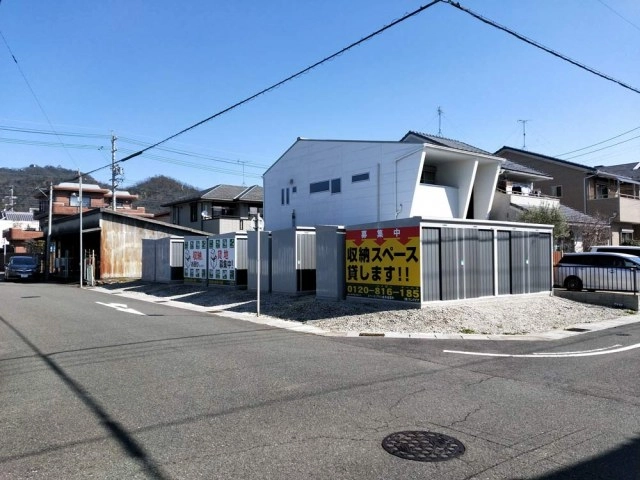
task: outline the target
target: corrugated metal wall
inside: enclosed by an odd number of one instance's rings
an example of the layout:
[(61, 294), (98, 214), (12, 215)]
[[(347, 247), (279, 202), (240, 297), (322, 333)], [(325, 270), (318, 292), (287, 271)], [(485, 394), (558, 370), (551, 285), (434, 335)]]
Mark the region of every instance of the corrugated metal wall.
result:
[[(480, 297), (494, 295), (493, 231), (476, 229), (440, 227), (440, 239), (441, 285), (440, 298), (436, 298), (437, 291), (434, 286), (429, 285), (423, 295), (424, 301), (435, 300), (449, 300)], [(436, 233), (427, 231), (439, 229), (423, 229), (423, 245), (426, 233), (429, 242), (435, 242)], [(433, 266), (426, 265), (423, 259), (423, 279), (426, 280), (426, 270), (429, 276), (434, 277)], [(432, 257), (438, 253), (432, 246), (426, 260), (432, 264), (436, 260)]]
[(323, 298), (337, 300), (345, 299), (345, 229), (338, 227), (318, 226), (316, 230), (316, 297)]
[(296, 231), (292, 229), (272, 231), (272, 241), (273, 255), (271, 264), (272, 280), (272, 288), (274, 292), (291, 293), (296, 293)]
[(493, 230), (467, 229), (463, 230), (464, 238), (462, 243), (464, 252), (463, 257), (464, 265), (463, 272), (464, 286), (462, 298), (474, 298), (486, 296), (490, 296), (494, 294), (494, 269)]
[(502, 295), (511, 294), (511, 232), (507, 231), (497, 231), (497, 263), (498, 285), (498, 294)]
[(440, 273), (441, 269), (440, 262), (440, 228), (422, 228), (422, 301), (436, 301), (441, 299), (441, 290), (440, 286), (441, 282)]
[(271, 267), (272, 271), (272, 288), (273, 292), (292, 293), (311, 290), (315, 290), (316, 282), (315, 276), (316, 256), (316, 242), (314, 230), (286, 229), (272, 232), (272, 242), (273, 254)]

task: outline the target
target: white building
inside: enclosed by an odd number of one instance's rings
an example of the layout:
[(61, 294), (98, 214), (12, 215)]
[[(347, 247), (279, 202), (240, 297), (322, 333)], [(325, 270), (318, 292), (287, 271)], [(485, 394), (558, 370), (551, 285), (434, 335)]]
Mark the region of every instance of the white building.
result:
[(489, 216), (503, 159), (487, 154), (425, 143), (299, 139), (264, 173), (264, 206), (265, 228), (269, 230), (285, 229), (293, 226), (336, 225), (349, 225), (415, 217), (430, 218), (487, 220)]

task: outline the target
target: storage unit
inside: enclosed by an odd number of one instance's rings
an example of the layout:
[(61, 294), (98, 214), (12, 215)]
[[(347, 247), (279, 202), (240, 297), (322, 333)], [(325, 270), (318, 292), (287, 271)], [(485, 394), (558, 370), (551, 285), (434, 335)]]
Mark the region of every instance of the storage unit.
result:
[(415, 218), (396, 221), (346, 227), (345, 279), (347, 297), (361, 297), (410, 302), (417, 304), (445, 300), (453, 300), (511, 294), (526, 294), (552, 291), (552, 226), (504, 222), (487, 222), (459, 220), (446, 221)]
[(247, 249), (247, 236), (245, 232), (235, 232), (208, 237), (208, 280), (210, 284), (245, 286), (247, 285), (247, 268), (248, 264)]
[(316, 297), (324, 299), (343, 300), (345, 296), (345, 227), (323, 226), (318, 226), (316, 229)]
[(309, 227), (299, 227), (281, 230), (271, 232), (272, 246), (271, 274), (272, 278), (272, 291), (282, 293), (298, 293), (314, 291), (316, 287), (316, 235), (315, 228)]
[[(260, 231), (260, 292), (271, 292), (271, 257), (272, 253), (271, 244), (271, 232)], [(258, 232), (250, 230), (247, 234), (247, 246), (248, 268), (247, 288), (250, 290), (257, 290), (257, 250)]]
[(168, 237), (159, 239), (142, 239), (142, 280), (155, 282), (166, 283), (183, 280), (184, 276), (183, 262), (184, 258), (184, 239), (180, 237)]

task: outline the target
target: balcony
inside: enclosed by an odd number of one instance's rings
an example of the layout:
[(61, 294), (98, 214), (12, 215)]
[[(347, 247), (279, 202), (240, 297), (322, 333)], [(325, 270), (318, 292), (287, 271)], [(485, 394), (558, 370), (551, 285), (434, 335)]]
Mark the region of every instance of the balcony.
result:
[(640, 197), (633, 195), (629, 195), (612, 193), (605, 196), (599, 196), (596, 198), (589, 198), (587, 201), (587, 210), (590, 215), (600, 215), (604, 217), (611, 217), (616, 216), (616, 221), (626, 223), (640, 223)]

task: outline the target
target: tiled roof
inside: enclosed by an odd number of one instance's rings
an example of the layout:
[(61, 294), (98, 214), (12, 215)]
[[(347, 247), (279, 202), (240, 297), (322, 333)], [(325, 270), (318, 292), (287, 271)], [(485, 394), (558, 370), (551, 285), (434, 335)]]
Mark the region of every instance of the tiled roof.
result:
[(2, 211), (2, 217), (7, 220), (15, 222), (30, 222), (34, 221), (33, 212), (24, 212), (6, 211)]
[(510, 160), (506, 159), (502, 165), (502, 168), (507, 171), (511, 171), (521, 173), (529, 174), (537, 176), (541, 176), (545, 177), (552, 178), (551, 176), (547, 174), (532, 168), (518, 164)]
[(637, 168), (640, 164), (639, 162), (634, 162), (632, 163), (622, 164), (618, 165), (606, 166), (600, 166), (596, 167), (598, 170), (616, 175), (630, 178), (636, 180), (640, 180), (640, 168)]
[(596, 169), (592, 167), (568, 161), (529, 151), (515, 148), (513, 147), (504, 146), (497, 151), (492, 155), (503, 156), (501, 153), (512, 151), (512, 152), (526, 155), (539, 158), (539, 159), (571, 166), (586, 170), (586, 171), (595, 172)]
[[(408, 136), (412, 135), (419, 138), (424, 142), (456, 149), (461, 150), (488, 155), (493, 155), (492, 153), (460, 141), (443, 137), (436, 135), (426, 134), (421, 132), (409, 131), (403, 138), (401, 141), (405, 141)], [(502, 166), (503, 170), (529, 174), (536, 176), (552, 177), (542, 172), (516, 163), (506, 159)]]
[(560, 211), (566, 219), (569, 224), (594, 224), (598, 222), (595, 218), (581, 212), (573, 209), (567, 206), (560, 204), (559, 207)]
[(264, 197), (263, 192), (263, 188), (257, 185), (249, 186), (251, 187), (228, 185), (222, 184), (201, 191), (196, 194), (181, 198), (170, 203), (162, 204), (162, 206), (168, 206), (191, 202), (201, 200), (215, 200), (232, 202), (233, 201), (258, 202), (262, 202)]
[(443, 137), (436, 135), (432, 135), (414, 131), (410, 131), (400, 140), (404, 142), (406, 138), (411, 135), (418, 137), (426, 143), (429, 143), (450, 148), (488, 155), (494, 155), (491, 153), (481, 149), (460, 141)]

